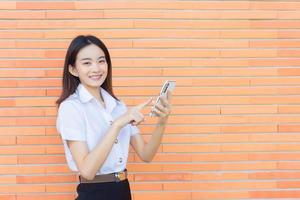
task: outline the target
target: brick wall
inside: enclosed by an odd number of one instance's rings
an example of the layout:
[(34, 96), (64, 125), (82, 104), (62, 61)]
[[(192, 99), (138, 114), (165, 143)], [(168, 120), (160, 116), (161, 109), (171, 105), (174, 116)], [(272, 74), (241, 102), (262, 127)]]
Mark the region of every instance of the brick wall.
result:
[[(300, 2), (296, 1), (181, 1), (177, 0), (155, 1), (39, 1), (0, 1), (0, 195), (0, 200), (49, 200), (74, 199), (77, 177), (66, 166), (61, 140), (55, 128), (56, 110), (54, 103), (60, 93), (63, 60), (66, 49), (71, 39), (79, 34), (93, 34), (103, 39), (108, 46), (112, 56), (115, 93), (129, 105), (134, 105), (159, 92), (161, 84), (168, 79), (177, 80), (177, 87), (173, 100), (173, 112), (159, 151), (152, 163), (142, 163), (131, 149), (128, 166), (134, 200), (179, 200), (261, 198), (300, 198), (300, 135), (300, 34)], [(154, 127), (155, 120), (148, 118), (140, 130), (147, 140)]]

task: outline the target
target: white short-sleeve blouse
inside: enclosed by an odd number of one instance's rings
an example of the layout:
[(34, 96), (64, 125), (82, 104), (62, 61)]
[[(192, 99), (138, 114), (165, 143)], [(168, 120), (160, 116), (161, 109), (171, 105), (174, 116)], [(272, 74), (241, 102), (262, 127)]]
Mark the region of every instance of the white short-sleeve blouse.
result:
[[(70, 169), (78, 172), (78, 169), (67, 144), (66, 140), (82, 141), (86, 141), (89, 151), (90, 151), (99, 143), (115, 119), (124, 113), (127, 109), (124, 103), (117, 100), (111, 96), (108, 92), (101, 88), (101, 94), (105, 103), (105, 108), (96, 100), (82, 84), (79, 84), (75, 92), (60, 104), (58, 111), (56, 124), (57, 130), (60, 134), (62, 138), (67, 162)], [(126, 168), (130, 141), (130, 137), (139, 133), (138, 127), (129, 124), (122, 128), (106, 160), (97, 173), (98, 174), (106, 174), (121, 171)]]

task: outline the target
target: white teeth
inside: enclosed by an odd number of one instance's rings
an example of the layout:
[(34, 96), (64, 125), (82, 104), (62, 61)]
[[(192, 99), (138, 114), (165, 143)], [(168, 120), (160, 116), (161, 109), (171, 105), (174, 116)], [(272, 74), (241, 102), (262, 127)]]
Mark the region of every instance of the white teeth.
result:
[(101, 77), (101, 75), (96, 75), (94, 76), (90, 76), (90, 78), (95, 79), (100, 79)]

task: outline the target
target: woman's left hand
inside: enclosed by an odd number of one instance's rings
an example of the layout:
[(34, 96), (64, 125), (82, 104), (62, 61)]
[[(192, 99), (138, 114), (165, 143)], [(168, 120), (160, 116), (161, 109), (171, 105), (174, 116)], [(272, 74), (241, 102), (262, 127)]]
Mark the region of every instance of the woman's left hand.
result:
[(159, 118), (160, 123), (162, 123), (166, 122), (171, 112), (171, 104), (172, 94), (169, 90), (167, 93), (167, 96), (161, 96), (159, 97), (160, 99), (159, 103), (154, 106), (154, 110), (153, 110), (157, 115)]

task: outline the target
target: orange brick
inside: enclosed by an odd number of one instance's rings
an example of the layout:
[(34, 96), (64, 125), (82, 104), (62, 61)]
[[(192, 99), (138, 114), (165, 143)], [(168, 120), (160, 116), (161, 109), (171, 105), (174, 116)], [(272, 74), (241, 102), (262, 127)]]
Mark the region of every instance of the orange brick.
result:
[(254, 173), (250, 173), (249, 176), (250, 179), (263, 179), (261, 180), (270, 179), (292, 179), (300, 177), (298, 172), (252, 172)]
[(297, 145), (293, 144), (278, 144), (276, 145), (279, 152), (280, 151), (298, 151), (299, 147)]
[(15, 145), (16, 143), (16, 137), (14, 136), (0, 136), (0, 145)]
[(277, 31), (279, 33), (277, 34), (279, 39), (280, 38), (283, 39), (281, 38), (288, 39), (299, 38), (300, 32), (299, 30), (291, 30), (293, 31), (287, 30), (282, 29)]
[(55, 99), (51, 98), (53, 99), (43, 97), (41, 98), (20, 98), (16, 99), (16, 106), (34, 106), (32, 107), (37, 106), (51, 106), (55, 105)]
[(13, 80), (0, 80), (0, 84), (3, 85), (4, 85), (4, 82), (6, 86), (9, 87), (16, 87), (17, 83), (17, 81)]
[(46, 192), (50, 192), (48, 193), (55, 192), (68, 192), (68, 193), (72, 192), (76, 190), (77, 184), (70, 184), (64, 183), (66, 184), (55, 184), (57, 185), (51, 184), (46, 184)]
[(249, 136), (249, 140), (251, 141), (258, 142), (286, 142), (299, 141), (300, 139), (300, 138), (297, 134), (289, 133), (280, 134), (282, 133), (277, 133), (275, 134), (252, 134)]
[(10, 10), (8, 11), (1, 11), (0, 16), (1, 19), (45, 19), (45, 12), (41, 11), (33, 11), (29, 12), (25, 11), (16, 11)]
[(295, 29), (299, 28), (299, 23), (296, 22), (292, 20), (277, 20), (274, 22), (273, 20), (263, 21), (265, 20), (260, 20), (258, 21), (251, 21), (250, 24), (251, 28), (256, 29)]
[(23, 155), (24, 154), (44, 154), (45, 152), (45, 147), (41, 146), (23, 146), (19, 145), (17, 146), (1, 146), (0, 149), (0, 154), (12, 155), (17, 154)]
[(172, 173), (160, 174), (156, 174), (150, 173), (152, 174), (134, 174), (134, 180), (135, 182), (146, 181), (185, 181), (190, 180), (192, 179), (192, 175), (188, 173)]
[(275, 151), (276, 149), (276, 145), (272, 144), (242, 144), (244, 145), (236, 144), (222, 144), (221, 149), (222, 152), (235, 152), (252, 151)]
[(0, 181), (1, 184), (16, 184), (16, 176), (12, 175), (7, 175), (9, 176), (1, 176)]
[(14, 195), (5, 195), (1, 194), (0, 196), (0, 200), (16, 200), (16, 196)]
[(295, 125), (291, 124), (289, 125), (279, 125), (278, 128), (278, 132), (299, 132), (300, 128), (300, 127), (299, 125)]
[(64, 154), (64, 149), (62, 145), (60, 146), (54, 145), (56, 146), (47, 146), (46, 149), (46, 153), (49, 154)]
[(4, 89), (0, 88), (0, 96), (12, 97), (27, 96), (44, 96), (46, 92), (44, 91), (46, 90), (40, 89), (34, 89), (36, 90), (28, 89)]
[(15, 100), (9, 99), (0, 99), (0, 107), (8, 107), (15, 106)]
[(188, 145), (190, 146), (184, 145), (185, 146), (181, 145), (163, 145), (163, 152), (168, 152), (166, 153), (173, 152), (219, 152), (220, 150), (220, 146), (218, 145), (201, 145), (197, 144), (199, 145)]
[(43, 185), (24, 185), (18, 184), (20, 185), (7, 185), (5, 186), (1, 185), (0, 187), (0, 191), (2, 194), (9, 193), (7, 194), (16, 193), (38, 193), (45, 192), (45, 186)]
[(286, 191), (282, 190), (274, 191), (265, 191), (261, 190), (263, 191), (249, 191), (249, 194), (250, 198), (295, 198), (300, 197), (300, 192), (298, 191)]
[[(257, 39), (255, 38), (264, 39), (274, 39), (278, 37), (278, 32), (275, 30), (253, 30), (249, 29), (251, 30), (222, 30), (220, 33), (220, 37), (225, 39), (234, 38), (243, 39), (241, 38), (248, 39)], [(282, 33), (282, 37), (284, 37), (284, 33)]]
[(221, 131), (225, 133), (245, 133), (258, 132), (256, 133), (263, 132), (261, 133), (268, 132), (277, 132), (277, 126), (275, 125), (233, 125), (226, 125), (228, 126), (223, 126), (221, 127)]
[(43, 184), (44, 183), (58, 183), (71, 182), (75, 182), (76, 180), (76, 175), (41, 175), (27, 176), (23, 176), (21, 175), (16, 177), (17, 183), (24, 184), (24, 183), (28, 184), (37, 183)]
[(41, 127), (8, 127), (0, 127), (0, 134), (3, 135), (15, 136), (18, 135), (45, 135), (45, 128)]
[(196, 200), (204, 198), (207, 199), (225, 199), (223, 198), (230, 199), (241, 199), (245, 198), (245, 199), (249, 197), (248, 192), (246, 191), (239, 191), (221, 192), (216, 192), (213, 191), (209, 192), (192, 192), (192, 200)]
[(57, 164), (53, 165), (49, 165), (45, 166), (46, 174), (61, 174), (61, 173), (65, 174), (70, 173), (70, 170), (66, 164)]
[(61, 163), (65, 163), (65, 156), (63, 155), (49, 155), (43, 156), (45, 155), (39, 156), (23, 156), (19, 155), (18, 158), (18, 163), (21, 164), (50, 164)]
[[(162, 151), (158, 151), (154, 158), (152, 162), (191, 162), (192, 160), (192, 159), (191, 155), (187, 154), (182, 154), (180, 155), (184, 155), (179, 157), (177, 153), (162, 153)], [(135, 154), (134, 159), (135, 162), (142, 162), (139, 157)]]
[(8, 155), (10, 156), (1, 156), (0, 159), (0, 163), (3, 164), (17, 164), (17, 156), (13, 155)]
[(131, 187), (133, 191), (137, 191), (142, 190), (140, 191), (146, 190), (150, 190), (155, 191), (164, 189), (163, 188), (163, 184), (159, 183), (135, 183), (131, 184)]
[(74, 194), (19, 194), (15, 196), (17, 196), (17, 200), (48, 200), (62, 200), (60, 199), (68, 200), (72, 200), (76, 197), (75, 196)]
[[(299, 66), (299, 59), (291, 58), (272, 58), (270, 59), (266, 58), (254, 59), (256, 58), (249, 60), (249, 65), (252, 66), (267, 66), (265, 67), (276, 66), (280, 67), (283, 66)], [(266, 78), (267, 80), (267, 77)]]
[(147, 165), (143, 163), (131, 163), (129, 164), (128, 165), (128, 170), (134, 172), (140, 172), (149, 171), (154, 172), (161, 171), (162, 167), (160, 164), (149, 164)]
[(4, 108), (0, 110), (0, 116), (5, 117), (3, 116), (8, 117), (27, 116), (45, 116), (44, 109), (38, 108)]
[(299, 113), (300, 111), (300, 106), (294, 105), (282, 105), (278, 106), (278, 113), (286, 114)]
[(17, 144), (49, 144), (62, 144), (61, 138), (58, 136), (17, 136)]
[(177, 164), (167, 164), (163, 166), (163, 171), (168, 172), (175, 172), (173, 171), (179, 172), (192, 171), (196, 172), (201, 171), (210, 171), (221, 170), (221, 165), (219, 164), (214, 163), (210, 164), (193, 164), (187, 163), (189, 164), (183, 163), (179, 163)]
[(153, 192), (149, 194), (150, 193), (141, 192), (137, 192), (132, 196), (137, 200), (149, 200), (153, 199), (160, 200), (191, 200), (191, 193), (189, 192)]
[(28, 51), (28, 50), (17, 49), (15, 50), (9, 49), (4, 50), (6, 51), (0, 50), (0, 57), (11, 58), (43, 58), (45, 57), (45, 53), (44, 50), (35, 49), (33, 50)]
[(193, 174), (193, 180), (204, 181), (211, 181), (216, 180), (214, 181), (221, 180), (235, 180), (248, 179), (248, 174), (246, 173), (232, 173), (228, 172), (224, 173), (218, 173), (204, 172), (202, 173), (197, 173)]
[(38, 38), (43, 38), (43, 32), (39, 31), (33, 31), (27, 30), (29, 31), (23, 31), (19, 32), (8, 30), (4, 30), (6, 31), (1, 31), (0, 34), (0, 38), (23, 38), (27, 39)]
[[(221, 161), (225, 162), (234, 161), (248, 161), (248, 154), (247, 152), (241, 153), (240, 152), (236, 153), (237, 152), (230, 153), (226, 152), (226, 153), (215, 152), (217, 153), (203, 154), (193, 154), (192, 159), (193, 162), (214, 162)], [(234, 153), (234, 157), (233, 155)]]
[(299, 2), (291, 2), (285, 1), (287, 2), (250, 2), (250, 5), (249, 3), (250, 8), (255, 9), (273, 10), (290, 10), (299, 9), (300, 5)]
[(85, 18), (89, 19), (91, 18), (95, 18), (100, 19), (98, 18), (103, 18), (103, 12), (102, 10), (92, 11), (82, 11), (68, 10), (63, 11), (55, 10), (50, 10), (52, 11), (47, 11), (45, 14), (47, 19), (80, 19)]
[(248, 158), (248, 159), (252, 161), (257, 160), (279, 160), (277, 161), (283, 160), (281, 161), (288, 160), (297, 160), (297, 159), (299, 155), (298, 153), (294, 153), (290, 152), (286, 153), (277, 152), (273, 153), (262, 153), (256, 152), (258, 153), (249, 153)]
[[(43, 60), (25, 59), (19, 59), (21, 60), (16, 60), (15, 63), (14, 67), (19, 68), (26, 68), (29, 66), (32, 68), (58, 68), (56, 67), (62, 68), (63, 64), (63, 60), (53, 60), (47, 59)], [(34, 46), (36, 45), (40, 47), (44, 47), (42, 46), (52, 43), (50, 44), (55, 44), (57, 45), (61, 43), (59, 43), (54, 41), (48, 42), (50, 41), (36, 41), (33, 45), (32, 47), (36, 47)], [(21, 47), (30, 46), (31, 43), (32, 45), (32, 41), (28, 42), (24, 41), (17, 41), (16, 44), (17, 46), (21, 48)], [(52, 80), (47, 80), (50, 81)]]
[(221, 107), (221, 114), (273, 114), (277, 113), (277, 106), (270, 105), (266, 106), (256, 105), (254, 106), (250, 105), (248, 106), (227, 106)]
[(298, 40), (250, 40), (249, 42), (249, 46), (252, 48), (296, 48), (300, 46), (300, 41)]
[(1, 5), (0, 6), (1, 11), (3, 9), (13, 10), (16, 9), (16, 2), (7, 1), (3, 1)]
[(31, 1), (33, 2), (16, 2), (16, 8), (20, 10), (23, 10), (28, 9), (33, 10), (38, 9), (38, 10), (42, 9), (46, 9), (50, 10), (55, 9), (72, 9), (76, 8), (73, 6), (76, 5), (72, 2), (37, 2)]
[(287, 86), (294, 85), (298, 85), (299, 83), (299, 78), (295, 77), (295, 78), (290, 77), (288, 78), (277, 78), (273, 77), (269, 78), (263, 77), (265, 78), (258, 77), (254, 77), (256, 78), (251, 78), (251, 85), (278, 85), (282, 86), (283, 85), (289, 85)]
[(253, 19), (276, 19), (277, 17), (277, 12), (272, 10), (271, 11), (259, 10), (240, 10), (236, 11), (221, 11), (220, 14), (220, 18), (223, 19), (246, 19), (244, 20)]
[(290, 10), (292, 11), (280, 11), (276, 12), (278, 13), (277, 15), (278, 19), (299, 19), (300, 17), (299, 12), (294, 11)]
[[(35, 41), (16, 41), (16, 47), (19, 48), (67, 48), (67, 42), (59, 40), (43, 41), (45, 40), (37, 40)], [(19, 62), (15, 62), (19, 64), (18, 66), (23, 65), (27, 66), (33, 64), (40, 66), (45, 66), (43, 65), (47, 64), (49, 66), (54, 67), (50, 65), (53, 63), (58, 63), (58, 61), (49, 60), (47, 63), (44, 62), (46, 61), (41, 61), (37, 63), (36, 61), (32, 60), (23, 60), (25, 61), (21, 63)]]

